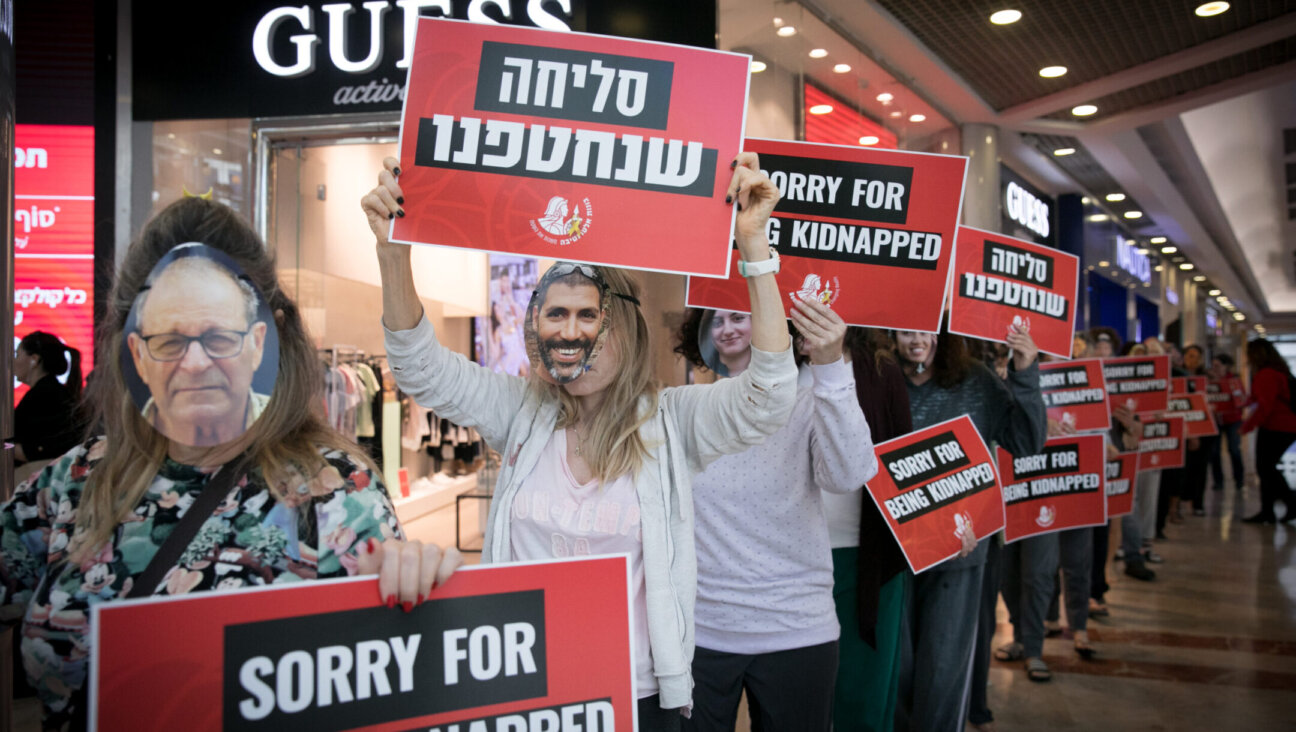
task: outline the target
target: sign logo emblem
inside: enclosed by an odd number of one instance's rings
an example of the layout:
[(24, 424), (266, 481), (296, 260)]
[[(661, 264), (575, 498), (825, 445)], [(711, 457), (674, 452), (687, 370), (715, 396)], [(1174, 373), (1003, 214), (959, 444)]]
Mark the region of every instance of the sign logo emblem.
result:
[(538, 237), (550, 244), (567, 245), (577, 242), (586, 234), (593, 220), (592, 204), (589, 198), (585, 198), (573, 208), (567, 198), (558, 195), (551, 197), (543, 214), (539, 217), (530, 221), (531, 227)]
[(1056, 518), (1056, 513), (1052, 506), (1041, 506), (1039, 515), (1035, 521), (1039, 527), (1046, 528), (1052, 525)]
[(800, 289), (789, 296), (794, 300), (816, 300), (824, 305), (831, 306), (838, 298), (840, 294), (839, 279), (835, 276), (821, 276), (815, 273), (811, 273), (806, 276)]

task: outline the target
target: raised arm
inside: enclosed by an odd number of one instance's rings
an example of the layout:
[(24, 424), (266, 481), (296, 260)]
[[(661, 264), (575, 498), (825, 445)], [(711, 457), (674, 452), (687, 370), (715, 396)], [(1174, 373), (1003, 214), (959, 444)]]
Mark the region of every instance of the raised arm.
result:
[[(768, 178), (760, 172), (758, 155), (749, 152), (739, 154), (732, 165), (735, 171), (730, 183), (726, 202), (737, 206), (738, 210), (735, 226), (735, 238), (741, 257), (747, 262), (759, 262), (770, 258), (770, 245), (766, 232), (767, 222), (780, 197), (779, 191)], [(783, 303), (774, 274), (770, 273), (747, 278), (752, 318), (752, 347), (771, 352), (780, 352), (788, 349), (790, 345)]]

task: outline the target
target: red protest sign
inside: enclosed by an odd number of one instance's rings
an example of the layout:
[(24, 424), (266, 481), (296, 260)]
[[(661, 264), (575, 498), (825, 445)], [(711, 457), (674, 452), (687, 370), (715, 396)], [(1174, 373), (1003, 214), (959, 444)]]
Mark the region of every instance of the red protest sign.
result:
[(1110, 426), (1110, 415), (1101, 362), (1098, 358), (1072, 361), (1040, 362), (1040, 386), (1048, 418), (1070, 426), (1077, 432), (1106, 431)]
[(1138, 471), (1155, 470), (1184, 467), (1185, 462), (1185, 426), (1183, 416), (1169, 416), (1162, 413), (1138, 414), (1142, 425), (1142, 435), (1139, 441), (1139, 454)]
[(1065, 358), (1071, 357), (1079, 260), (1076, 256), (1030, 242), (962, 225), (959, 230), (954, 259), (955, 282), (950, 291), (950, 332), (1002, 343), (1014, 323), (1028, 323), (1032, 338), (1041, 351)]
[(636, 705), (632, 674), (627, 559), (620, 557), (462, 568), (425, 603), (406, 613), (379, 605), (375, 577), (313, 582), (284, 587), (105, 603), (95, 606), (92, 617), (91, 729), (171, 730), (404, 729), (459, 725), (463, 729), (564, 729), (580, 722), (586, 729), (633, 730)]
[(1106, 461), (1106, 480), (1107, 514), (1109, 519), (1132, 513), (1139, 452), (1135, 452), (1119, 453), (1118, 458)]
[(740, 149), (746, 109), (749, 56), (646, 41), (425, 18), (419, 20), (402, 119), (400, 153), (406, 216), (393, 220), (390, 240), (406, 244), (431, 244), (651, 270), (727, 277), (734, 209), (723, 202), (731, 175), (729, 164)]
[(1100, 525), (1106, 522), (1106, 497), (1103, 489), (1105, 472), (1105, 448), (1102, 435), (1083, 435), (1048, 439), (1041, 453), (1016, 457), (1002, 448), (996, 448), (1006, 514), (1005, 543), (1029, 537), (1078, 527)]
[(1169, 357), (1165, 355), (1155, 356), (1137, 356), (1102, 359), (1105, 380), (1107, 387), (1110, 408), (1125, 406), (1133, 412), (1158, 412), (1166, 409), (1169, 395), (1170, 379)]
[[(967, 158), (868, 148), (757, 139), (747, 139), (745, 149), (759, 154), (762, 168), (783, 194), (768, 224), (769, 239), (780, 253), (779, 289), (789, 297), (812, 297), (831, 305), (847, 324), (933, 332), (938, 331), (961, 204)], [(743, 311), (749, 310), (747, 287), (735, 264), (727, 280), (690, 278), (687, 296), (688, 306)]]
[(1170, 396), (1165, 414), (1182, 416), (1184, 420), (1186, 438), (1193, 438), (1218, 435), (1219, 431), (1208, 405), (1204, 391), (1203, 393), (1182, 394), (1177, 393)]
[(1195, 376), (1191, 377), (1171, 377), (1171, 390), (1172, 394), (1179, 394), (1202, 393), (1206, 391), (1207, 387), (1207, 377), (1203, 376)]
[(970, 418), (963, 416), (876, 445), (875, 450), (880, 467), (878, 474), (866, 487), (901, 547), (913, 572), (919, 573), (956, 555), (961, 548), (963, 531), (971, 530), (978, 540), (994, 533), (1003, 527), (1003, 508), (992, 458)]
[(1216, 413), (1229, 412), (1235, 410), (1240, 410), (1245, 406), (1247, 399), (1247, 393), (1241, 379), (1236, 377), (1229, 377), (1222, 379), (1213, 379), (1208, 381), (1206, 391), (1208, 403)]

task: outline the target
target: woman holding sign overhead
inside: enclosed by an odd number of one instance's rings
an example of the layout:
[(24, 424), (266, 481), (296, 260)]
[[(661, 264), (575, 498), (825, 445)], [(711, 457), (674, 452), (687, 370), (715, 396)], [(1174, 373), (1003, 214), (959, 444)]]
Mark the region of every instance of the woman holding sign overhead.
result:
[[(895, 332), (895, 348), (906, 377), (915, 430), (967, 414), (987, 443), (993, 442), (1016, 455), (1039, 453), (1046, 439), (1046, 412), (1039, 386), (1038, 351), (1026, 325), (1010, 327), (1006, 342), (1012, 352), (1006, 381), (998, 378), (989, 368), (969, 356), (963, 338), (942, 331), (939, 335), (912, 331)], [(977, 628), (978, 602), (989, 541), (981, 541), (959, 558), (952, 559), (916, 577), (906, 627), (906, 644), (910, 650), (901, 673), (899, 729), (942, 732), (963, 729), (968, 675)]]
[[(377, 186), (361, 202), (376, 240), (383, 290), (386, 349), (399, 386), (421, 404), (462, 425), (475, 427), (504, 458), (487, 522), (484, 562), (538, 560), (585, 554), (627, 553), (631, 558), (639, 729), (679, 730), (682, 710), (691, 704), (696, 571), (691, 478), (716, 459), (748, 449), (785, 425), (796, 398), (796, 373), (780, 294), (773, 276), (778, 264), (765, 235), (765, 225), (780, 193), (760, 171), (756, 155), (748, 153), (737, 158), (725, 203), (738, 206), (735, 233), (751, 300), (751, 360), (740, 375), (715, 384), (662, 389), (652, 380), (648, 325), (640, 308), (638, 283), (623, 270), (560, 262), (541, 277), (523, 322), (532, 369), (528, 379), (491, 373), (439, 344), (415, 290), (409, 247), (388, 243), (389, 221), (405, 214), (397, 160), (387, 158)], [(573, 522), (541, 508), (559, 502), (578, 507), (572, 515), (620, 516), (620, 521)]]

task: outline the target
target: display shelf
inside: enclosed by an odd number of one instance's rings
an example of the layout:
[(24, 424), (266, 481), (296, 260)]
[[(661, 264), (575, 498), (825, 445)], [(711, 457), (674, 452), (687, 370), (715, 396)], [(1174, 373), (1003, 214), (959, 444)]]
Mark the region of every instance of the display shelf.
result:
[(402, 523), (410, 523), (441, 509), (448, 507), (455, 502), (458, 495), (476, 490), (478, 484), (476, 473), (453, 478), (439, 473), (430, 478), (431, 489), (417, 490), (411, 489), (411, 496), (394, 499), (393, 503), (397, 516)]

